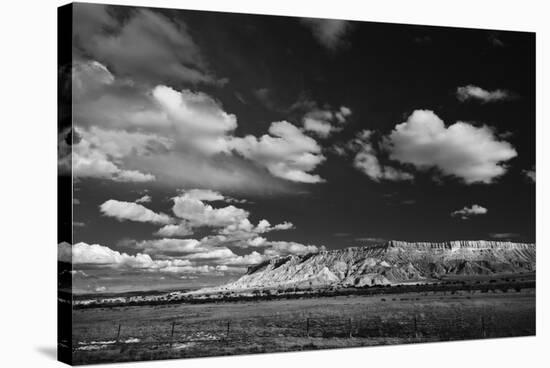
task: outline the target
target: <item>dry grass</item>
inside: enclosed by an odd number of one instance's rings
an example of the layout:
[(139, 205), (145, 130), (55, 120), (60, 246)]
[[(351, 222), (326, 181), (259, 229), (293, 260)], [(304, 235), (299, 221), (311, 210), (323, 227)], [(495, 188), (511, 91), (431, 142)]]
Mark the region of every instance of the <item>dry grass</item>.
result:
[[(535, 331), (535, 290), (525, 290), (521, 292), (497, 293), (420, 293), (394, 294), (387, 296), (358, 296), (234, 303), (188, 304), (125, 307), (75, 310), (73, 314), (73, 339), (75, 347), (81, 347), (74, 352), (75, 364), (241, 354), (320, 349), (465, 339), (533, 335)], [(119, 343), (115, 343), (119, 323), (121, 327)], [(170, 329), (175, 321), (173, 337)]]

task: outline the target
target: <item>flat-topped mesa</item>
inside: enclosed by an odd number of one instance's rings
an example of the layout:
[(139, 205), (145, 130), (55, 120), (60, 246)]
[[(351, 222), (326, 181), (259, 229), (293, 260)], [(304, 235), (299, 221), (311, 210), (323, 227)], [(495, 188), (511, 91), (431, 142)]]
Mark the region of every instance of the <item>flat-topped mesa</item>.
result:
[(388, 242), (390, 247), (403, 248), (430, 249), (447, 249), (449, 250), (465, 248), (476, 249), (522, 249), (534, 247), (534, 244), (530, 243), (521, 243), (497, 241), (477, 240), (460, 240), (440, 242), (409, 242), (392, 240)]
[(536, 246), (532, 243), (520, 243), (505, 241), (470, 240), (460, 240), (440, 242), (409, 242), (403, 241), (391, 240), (387, 243), (389, 247), (411, 249), (411, 248), (418, 249), (448, 249), (450, 250), (463, 248), (486, 249), (525, 249)]
[(392, 241), (360, 247), (354, 247), (308, 254), (282, 256), (273, 258), (248, 268), (247, 273), (234, 282), (216, 288), (210, 291), (239, 290), (269, 288), (289, 288), (341, 287), (426, 282), (439, 279), (448, 275), (468, 276), (532, 272), (536, 270), (536, 244), (477, 240), (471, 241), (423, 242)]

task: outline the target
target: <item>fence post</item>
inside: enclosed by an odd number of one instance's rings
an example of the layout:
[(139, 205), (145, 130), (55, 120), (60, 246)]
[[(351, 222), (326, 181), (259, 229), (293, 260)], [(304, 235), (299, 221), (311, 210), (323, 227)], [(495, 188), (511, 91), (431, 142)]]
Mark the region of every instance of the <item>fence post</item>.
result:
[(118, 330), (116, 339), (116, 343), (119, 343), (120, 334), (121, 330), (121, 324), (118, 325)]
[(173, 321), (171, 327), (170, 345), (171, 348), (173, 344), (174, 329), (175, 327), (175, 321)]
[(417, 325), (417, 318), (415, 314), (414, 317), (414, 337), (417, 338), (419, 337)]
[(228, 339), (230, 332), (230, 330), (231, 320), (228, 320), (227, 325), (226, 336), (226, 340)]
[(480, 318), (481, 322), (481, 334), (484, 339), (486, 337), (485, 320), (483, 314)]
[(310, 336), (309, 335), (310, 324), (310, 320), (308, 317), (306, 320), (306, 335), (309, 339)]
[(349, 321), (349, 338), (350, 338), (354, 337), (352, 335), (352, 330), (353, 326), (352, 323), (352, 319), (350, 316)]

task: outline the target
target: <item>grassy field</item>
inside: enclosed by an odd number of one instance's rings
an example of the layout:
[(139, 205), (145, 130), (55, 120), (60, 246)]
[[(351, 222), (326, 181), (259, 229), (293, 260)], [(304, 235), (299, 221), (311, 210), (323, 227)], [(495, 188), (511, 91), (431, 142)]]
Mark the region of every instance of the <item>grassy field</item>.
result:
[(346, 296), (230, 303), (180, 304), (85, 309), (73, 311), (73, 351), (75, 364), (144, 360), (305, 350), (453, 340), (535, 335), (535, 289), (525, 289), (519, 292), (458, 292), (453, 294), (440, 292), (411, 293), (376, 296)]

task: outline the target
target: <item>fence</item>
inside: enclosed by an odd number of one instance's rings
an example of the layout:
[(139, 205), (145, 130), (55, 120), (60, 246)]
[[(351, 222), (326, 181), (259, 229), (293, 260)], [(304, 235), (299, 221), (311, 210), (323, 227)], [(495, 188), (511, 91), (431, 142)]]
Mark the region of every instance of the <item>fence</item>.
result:
[[(196, 343), (222, 343), (243, 342), (265, 338), (304, 338), (308, 339), (321, 338), (388, 338), (393, 337), (422, 340), (431, 339), (443, 340), (483, 338), (501, 336), (506, 336), (501, 327), (496, 324), (491, 313), (466, 317), (461, 315), (435, 318), (421, 313), (412, 315), (386, 318), (377, 316), (356, 318), (348, 317), (315, 317), (285, 318), (261, 317), (256, 318), (207, 320), (190, 322), (183, 319), (171, 320), (162, 325), (148, 326), (133, 324), (123, 325), (122, 323), (111, 325), (113, 329), (112, 339), (108, 340), (95, 338), (90, 341), (79, 341), (74, 344), (73, 350), (96, 350), (111, 346), (123, 348), (129, 345), (135, 346), (140, 344), (172, 347), (177, 344)], [(109, 333), (102, 327), (102, 337)]]

